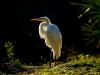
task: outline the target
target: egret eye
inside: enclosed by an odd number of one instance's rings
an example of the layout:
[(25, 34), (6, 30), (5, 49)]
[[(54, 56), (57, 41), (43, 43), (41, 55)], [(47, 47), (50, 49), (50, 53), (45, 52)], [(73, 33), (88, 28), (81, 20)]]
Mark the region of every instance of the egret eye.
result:
[(45, 26), (43, 26), (43, 30), (46, 31), (47, 29), (47, 27)]

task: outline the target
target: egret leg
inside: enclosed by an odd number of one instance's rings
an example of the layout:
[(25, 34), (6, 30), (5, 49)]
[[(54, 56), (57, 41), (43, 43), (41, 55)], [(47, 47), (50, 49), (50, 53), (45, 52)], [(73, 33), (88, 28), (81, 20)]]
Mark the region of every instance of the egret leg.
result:
[(55, 67), (57, 63), (56, 57), (55, 55)]
[(51, 69), (52, 57), (52, 50), (50, 53), (50, 65), (49, 63)]

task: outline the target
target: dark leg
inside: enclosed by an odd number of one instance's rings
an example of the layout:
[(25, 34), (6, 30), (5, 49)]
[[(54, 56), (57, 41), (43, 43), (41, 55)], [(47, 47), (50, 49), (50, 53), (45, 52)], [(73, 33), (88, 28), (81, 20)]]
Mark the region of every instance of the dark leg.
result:
[(52, 50), (50, 53), (50, 65), (49, 63), (51, 69), (52, 57)]
[(55, 67), (57, 63), (56, 62), (57, 62), (56, 57), (55, 55), (55, 65)]

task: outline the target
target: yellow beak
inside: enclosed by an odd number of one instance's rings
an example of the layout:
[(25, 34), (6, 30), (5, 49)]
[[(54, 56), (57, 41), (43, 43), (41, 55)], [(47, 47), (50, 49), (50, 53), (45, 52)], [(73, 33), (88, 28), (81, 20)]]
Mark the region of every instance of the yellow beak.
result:
[(31, 19), (31, 21), (44, 21), (40, 18), (35, 18), (37, 19)]

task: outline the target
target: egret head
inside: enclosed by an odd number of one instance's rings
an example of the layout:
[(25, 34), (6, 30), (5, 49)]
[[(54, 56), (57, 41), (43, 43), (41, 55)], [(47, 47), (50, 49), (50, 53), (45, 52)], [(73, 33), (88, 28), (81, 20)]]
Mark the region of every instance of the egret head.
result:
[(44, 17), (37, 18), (35, 19), (31, 19), (31, 21), (41, 21), (45, 22), (50, 23), (50, 21), (48, 17), (44, 16)]

